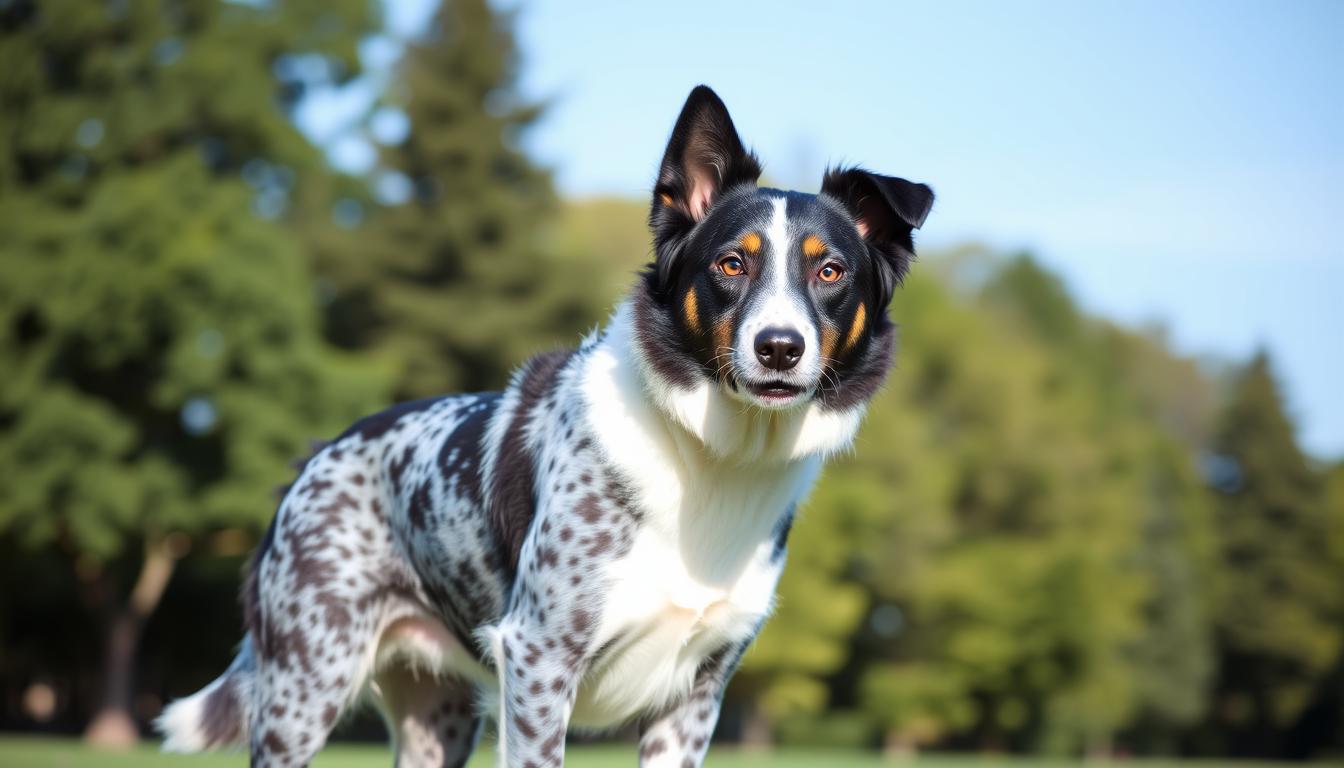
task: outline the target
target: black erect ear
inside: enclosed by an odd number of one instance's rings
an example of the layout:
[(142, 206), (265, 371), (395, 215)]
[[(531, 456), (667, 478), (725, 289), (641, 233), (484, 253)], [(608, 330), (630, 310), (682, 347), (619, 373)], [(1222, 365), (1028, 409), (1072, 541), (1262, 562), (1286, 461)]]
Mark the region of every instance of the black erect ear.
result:
[(889, 301), (895, 286), (901, 282), (914, 255), (912, 231), (922, 225), (933, 204), (934, 194), (929, 186), (894, 177), (880, 175), (857, 168), (828, 170), (823, 180), (822, 193), (838, 200), (851, 214), (861, 236), (878, 257), (882, 266), (882, 297), (884, 302)]
[(665, 287), (684, 237), (705, 215), (722, 193), (737, 184), (754, 183), (762, 172), (757, 158), (745, 148), (722, 101), (709, 87), (700, 84), (690, 93), (673, 130), (662, 161), (652, 200), (650, 224), (654, 230), (659, 284)]

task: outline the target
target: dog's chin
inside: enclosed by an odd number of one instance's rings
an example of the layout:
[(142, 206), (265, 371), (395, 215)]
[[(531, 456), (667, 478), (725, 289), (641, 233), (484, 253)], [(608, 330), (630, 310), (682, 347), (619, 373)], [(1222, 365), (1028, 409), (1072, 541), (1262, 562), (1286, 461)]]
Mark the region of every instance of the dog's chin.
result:
[(813, 389), (796, 383), (782, 380), (734, 378), (728, 388), (735, 398), (750, 405), (769, 410), (785, 410), (803, 405), (812, 399)]

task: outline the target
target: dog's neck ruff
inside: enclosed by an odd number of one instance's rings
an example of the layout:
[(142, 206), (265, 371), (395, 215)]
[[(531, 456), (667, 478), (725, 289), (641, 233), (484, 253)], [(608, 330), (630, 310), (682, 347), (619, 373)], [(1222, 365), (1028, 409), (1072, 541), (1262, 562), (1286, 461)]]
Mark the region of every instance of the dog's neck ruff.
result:
[[(830, 411), (814, 400), (787, 410), (759, 409), (732, 397), (719, 383), (704, 379), (688, 387), (669, 382), (648, 360), (657, 351), (648, 349), (635, 328), (635, 313), (630, 299), (617, 307), (602, 335), (589, 341), (595, 348), (594, 364), (608, 382), (600, 388), (624, 401), (637, 399), (651, 404), (667, 427), (691, 436), (716, 461), (733, 464), (775, 464), (825, 458), (849, 448), (864, 416), (864, 406)], [(597, 408), (616, 407), (615, 403), (595, 399), (592, 404)]]

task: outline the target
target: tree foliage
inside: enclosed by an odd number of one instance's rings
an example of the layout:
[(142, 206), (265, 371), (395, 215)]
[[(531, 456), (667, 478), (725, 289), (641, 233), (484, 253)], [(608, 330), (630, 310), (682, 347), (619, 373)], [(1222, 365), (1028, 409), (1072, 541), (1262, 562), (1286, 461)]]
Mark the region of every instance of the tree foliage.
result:
[(397, 399), (503, 386), (508, 372), (540, 347), (570, 342), (574, 329), (592, 318), (583, 309), (581, 277), (557, 260), (545, 237), (556, 205), (549, 176), (523, 153), (518, 140), (542, 113), (540, 105), (526, 101), (517, 90), (518, 60), (509, 17), (496, 14), (485, 0), (461, 0), (441, 5), (426, 34), (408, 47), (384, 106), (400, 110), (410, 120), (407, 135), (384, 149), (374, 182), (386, 192), (355, 239), (347, 237), (318, 249), (320, 270), (335, 292), (327, 313), (329, 337), (345, 348), (367, 350), (395, 367)]
[(1309, 705), (1316, 681), (1341, 652), (1339, 571), (1332, 566), (1330, 521), (1320, 477), (1299, 449), (1267, 356), (1262, 350), (1236, 377), (1228, 403), (1220, 417), (1211, 453), (1217, 499), (1221, 583), (1215, 619), (1221, 673), (1216, 693), (1218, 713), (1238, 753), (1271, 754), (1279, 744), (1281, 732), (1290, 727)]
[[(129, 695), (127, 675), (139, 627), (151, 611), (188, 536), (230, 527), (255, 528), (271, 515), (266, 490), (284, 480), (286, 463), (309, 436), (329, 432), (378, 400), (379, 379), (338, 356), (321, 341), (307, 265), (297, 237), (284, 226), (285, 209), (323, 169), (319, 155), (293, 127), (285, 111), (306, 85), (282, 74), (310, 56), (337, 72), (353, 73), (355, 40), (370, 21), (361, 3), (260, 5), (144, 1), (108, 4), (70, 2), (10, 3), (0, 8), (0, 99), (6, 116), (0, 139), (0, 355), (0, 530), (31, 548), (56, 548), (78, 567), (92, 608), (108, 617), (110, 707), (125, 709)], [(107, 566), (125, 560), (142, 562), (128, 603)]]

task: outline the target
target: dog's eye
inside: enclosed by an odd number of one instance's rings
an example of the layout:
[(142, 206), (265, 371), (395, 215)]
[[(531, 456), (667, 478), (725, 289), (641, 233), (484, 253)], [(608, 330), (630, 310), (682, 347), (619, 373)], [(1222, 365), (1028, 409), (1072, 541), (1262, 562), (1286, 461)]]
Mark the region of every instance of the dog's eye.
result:
[(722, 273), (728, 276), (737, 276), (745, 274), (745, 266), (741, 258), (735, 254), (728, 254), (720, 259), (717, 264)]
[(844, 269), (839, 265), (833, 262), (829, 262), (823, 265), (817, 274), (819, 279), (824, 282), (831, 283), (838, 281), (844, 274)]

